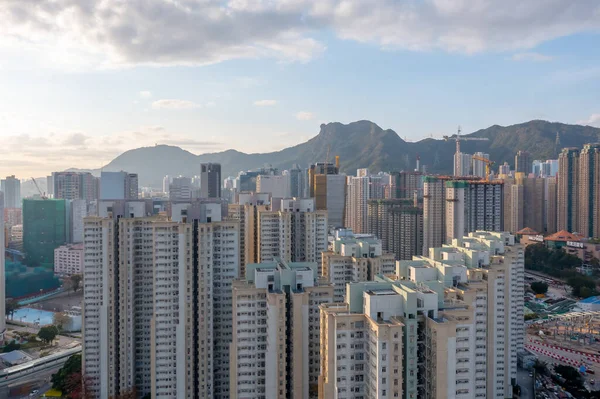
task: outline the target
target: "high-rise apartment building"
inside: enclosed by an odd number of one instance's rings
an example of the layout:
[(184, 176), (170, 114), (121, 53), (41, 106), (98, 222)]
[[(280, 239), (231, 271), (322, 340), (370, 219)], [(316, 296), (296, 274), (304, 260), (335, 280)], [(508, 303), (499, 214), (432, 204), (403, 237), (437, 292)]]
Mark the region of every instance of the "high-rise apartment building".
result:
[(544, 231), (544, 212), (546, 199), (545, 190), (546, 183), (544, 178), (530, 176), (519, 172), (513, 177), (504, 177), (502, 180), (504, 184), (503, 198), (504, 230), (514, 233), (526, 227), (528, 227), (536, 231), (540, 232)]
[(600, 237), (600, 143), (585, 144), (579, 156), (579, 190), (578, 215), (579, 219), (577, 232), (586, 237)]
[(221, 165), (217, 163), (202, 163), (200, 167), (201, 169), (200, 178), (201, 176), (200, 197), (203, 198), (221, 198)]
[(400, 172), (391, 172), (389, 176), (389, 183), (392, 194), (390, 198), (401, 199), (410, 199), (414, 198), (414, 192), (420, 193), (423, 183), (423, 174), (418, 171), (402, 171)]
[(511, 171), (510, 166), (507, 162), (504, 162), (503, 164), (499, 166), (499, 172), (498, 170), (499, 175), (509, 175)]
[(446, 243), (450, 242), (455, 238), (459, 238), (477, 230), (488, 231), (503, 231), (503, 182), (491, 181), (493, 182), (457, 180), (446, 182)]
[(522, 173), (528, 176), (532, 169), (532, 163), (531, 154), (528, 152), (519, 150), (515, 156), (515, 173)]
[(564, 148), (559, 155), (559, 169), (557, 183), (557, 230), (565, 230), (571, 232), (578, 232), (579, 212), (579, 200), (578, 189), (580, 182), (579, 166), (580, 150), (571, 146), (570, 148)]
[(282, 175), (261, 175), (257, 176), (256, 183), (256, 193), (270, 193), (273, 198), (290, 198), (291, 189), (290, 188), (290, 176), (286, 174)]
[(102, 171), (100, 179), (100, 194), (99, 196), (101, 200), (131, 200), (138, 199), (138, 175), (134, 173), (128, 173), (123, 171), (117, 172), (106, 172)]
[(12, 176), (8, 176), (4, 179), (0, 180), (0, 189), (4, 194), (4, 198), (5, 203), (4, 208), (8, 209), (13, 208), (22, 208), (21, 197), (21, 182), (13, 174)]
[[(487, 178), (486, 167), (486, 163), (483, 161), (476, 159), (472, 159), (472, 175), (477, 177), (486, 178)], [(489, 161), (490, 157), (489, 154), (481, 152), (477, 152), (473, 155), (482, 158), (488, 159)]]
[(69, 224), (66, 200), (40, 199), (23, 199), (23, 247), (26, 257), (26, 263), (31, 266), (50, 265), (54, 262), (54, 250), (68, 241), (69, 229)]
[(318, 279), (317, 264), (288, 262), (277, 259), (273, 261), (247, 265), (246, 279), (233, 282), (233, 336), (231, 348), (230, 377), (231, 388), (230, 397), (234, 399), (308, 398), (316, 396), (320, 369), (320, 346), (319, 305), (333, 302), (333, 286)]
[(471, 175), (472, 155), (466, 153), (458, 152), (454, 154), (454, 176), (460, 177), (469, 176)]
[(368, 234), (372, 234), (381, 239), (383, 251), (393, 253), (397, 259), (410, 259), (414, 256), (422, 254), (423, 245), (423, 209), (415, 206), (414, 201), (404, 199), (380, 199), (368, 201)]
[(311, 165), (308, 171), (309, 196), (315, 199), (315, 210), (328, 210), (328, 221), (330, 226), (337, 228), (345, 226), (346, 187), (347, 183), (345, 175), (339, 173), (339, 158), (336, 158), (336, 163), (318, 163)]
[(169, 200), (172, 201), (187, 201), (192, 199), (193, 188), (192, 183), (192, 178), (180, 176), (172, 178), (168, 186)]
[[(247, 263), (259, 263), (259, 252), (258, 248), (259, 238), (259, 220), (258, 213), (261, 211), (271, 211), (271, 198), (270, 193), (261, 193), (243, 192), (238, 195), (238, 204), (228, 204), (228, 220), (234, 220), (240, 222), (240, 274), (241, 278), (245, 278), (245, 267)], [(279, 200), (279, 205), (275, 205), (279, 208), (281, 204)]]
[(298, 164), (294, 164), (292, 169), (289, 170), (290, 182), (290, 197), (300, 198), (309, 196), (307, 195), (305, 188), (307, 185), (307, 174)]
[(555, 176), (544, 178), (545, 183), (545, 187), (544, 230), (547, 233), (552, 234), (557, 232), (557, 177)]
[(278, 204), (274, 204), (270, 210), (258, 210), (258, 224), (256, 230), (258, 240), (256, 244), (257, 256), (260, 262), (272, 261), (277, 258), (287, 262), (312, 262), (321, 263), (321, 253), (327, 250), (328, 220), (327, 211), (314, 209), (314, 199), (293, 199), (282, 199)]
[(53, 172), (52, 177), (52, 192), (55, 199), (62, 199), (71, 200), (82, 199), (88, 201), (96, 200), (99, 198), (98, 193), (98, 178), (87, 172)]
[(397, 263), (397, 276), (391, 279), (379, 275), (374, 282), (349, 283), (345, 303), (325, 304), (321, 306), (321, 375), (319, 381), (319, 398), (377, 397), (428, 398), (505, 398), (511, 396), (517, 370), (517, 353), (522, 350), (525, 331), (523, 319), (523, 286), (524, 252), (522, 247), (514, 242), (514, 237), (506, 233), (475, 232), (468, 237), (453, 240), (452, 246), (431, 249), (429, 255)]
[(429, 248), (440, 247), (445, 243), (446, 233), (445, 215), (446, 203), (446, 181), (453, 179), (448, 176), (427, 176), (424, 178), (423, 191), (423, 254), (428, 254)]
[(370, 176), (368, 169), (359, 169), (355, 177), (349, 175), (347, 178), (345, 216), (345, 227), (352, 229), (356, 233), (366, 233), (368, 230), (368, 201), (372, 199), (383, 199), (385, 192), (382, 176)]
[(85, 236), (83, 330), (83, 370), (89, 380), (88, 389), (92, 397), (106, 398), (134, 390), (141, 396), (180, 398), (229, 398), (229, 348), (232, 341), (231, 282), (239, 276), (239, 224), (235, 222), (205, 222), (190, 209), (185, 222), (175, 222), (159, 217), (143, 217), (145, 206), (137, 207), (133, 202), (109, 206), (108, 218), (90, 217), (85, 220)]
[(8, 230), (13, 226), (15, 225), (22, 224), (22, 208), (6, 208), (5, 206), (3, 215), (5, 226)]
[(383, 253), (381, 240), (375, 237), (362, 235), (356, 236), (349, 230), (337, 230), (335, 239), (332, 244), (332, 250), (322, 253), (321, 275), (334, 286), (334, 302), (343, 302), (346, 294), (346, 284), (351, 282), (372, 281), (377, 274), (388, 275), (395, 274), (395, 266), (396, 262), (394, 253)]

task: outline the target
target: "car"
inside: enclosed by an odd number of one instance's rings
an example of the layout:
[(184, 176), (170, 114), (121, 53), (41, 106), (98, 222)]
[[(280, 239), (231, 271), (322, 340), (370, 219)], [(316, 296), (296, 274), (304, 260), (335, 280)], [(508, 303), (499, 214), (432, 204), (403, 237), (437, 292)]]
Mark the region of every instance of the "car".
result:
[(529, 377), (533, 377), (533, 373), (529, 373)]
[(36, 390), (31, 391), (30, 395), (29, 396), (31, 397), (38, 394), (39, 392), (40, 391), (36, 389)]

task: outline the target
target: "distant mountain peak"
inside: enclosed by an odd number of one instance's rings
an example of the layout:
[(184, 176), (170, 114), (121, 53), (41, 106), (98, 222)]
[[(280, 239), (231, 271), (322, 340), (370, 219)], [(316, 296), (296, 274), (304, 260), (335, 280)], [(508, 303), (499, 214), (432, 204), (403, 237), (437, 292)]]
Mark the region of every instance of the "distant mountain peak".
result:
[[(454, 147), (452, 143), (429, 138), (416, 142), (406, 142), (394, 130), (384, 129), (370, 120), (360, 120), (346, 124), (338, 122), (321, 124), (319, 134), (303, 143), (271, 153), (248, 154), (232, 149), (215, 153), (196, 155), (175, 146), (159, 145), (134, 149), (121, 154), (106, 166), (103, 170), (125, 170), (139, 173), (141, 185), (160, 187), (165, 174), (192, 176), (199, 174), (200, 162), (218, 162), (222, 164), (223, 177), (236, 175), (240, 171), (256, 169), (269, 164), (282, 170), (297, 164), (306, 167), (315, 162), (334, 161), (336, 155), (340, 156), (342, 171), (353, 175), (357, 168), (368, 168), (373, 171), (412, 170), (416, 165), (416, 158), (418, 153), (422, 165), (426, 165), (431, 173), (452, 173)], [(507, 126), (494, 125), (471, 133), (479, 137), (487, 137), (490, 141), (466, 141), (460, 146), (465, 153), (483, 152), (490, 153), (490, 158), (498, 163), (513, 159), (517, 150), (526, 150), (532, 153), (532, 159), (547, 159), (556, 157), (555, 148), (556, 131), (561, 133), (561, 147), (573, 146), (581, 147), (588, 142), (600, 141), (600, 129), (588, 126), (570, 125), (540, 120), (533, 120), (528, 122)]]

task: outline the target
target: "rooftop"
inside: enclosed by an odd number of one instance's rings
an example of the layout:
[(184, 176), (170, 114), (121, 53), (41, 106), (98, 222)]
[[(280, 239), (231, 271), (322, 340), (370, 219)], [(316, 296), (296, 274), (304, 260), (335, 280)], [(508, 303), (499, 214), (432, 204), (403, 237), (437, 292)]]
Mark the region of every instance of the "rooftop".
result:
[(591, 304), (600, 304), (600, 296), (592, 296), (594, 297), (589, 297), (580, 301), (580, 303)]
[(562, 230), (558, 232), (546, 237), (545, 238), (546, 241), (581, 241), (584, 237), (576, 233), (571, 233), (565, 230)]

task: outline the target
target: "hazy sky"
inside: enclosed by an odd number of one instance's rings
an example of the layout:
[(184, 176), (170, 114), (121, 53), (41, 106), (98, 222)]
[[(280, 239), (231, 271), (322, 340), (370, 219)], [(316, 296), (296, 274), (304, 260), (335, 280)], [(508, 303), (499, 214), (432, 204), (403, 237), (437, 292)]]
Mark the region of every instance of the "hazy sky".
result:
[(495, 124), (510, 124), (539, 119), (600, 126), (600, 3), (596, 0), (246, 0), (0, 0), (0, 176), (15, 174), (22, 178), (41, 175), (68, 167), (97, 168), (125, 150), (157, 143), (177, 145), (197, 154), (233, 148), (247, 152), (267, 152), (299, 143), (317, 134), (322, 122), (368, 119), (411, 140), (452, 133), (460, 123), (466, 133)]

